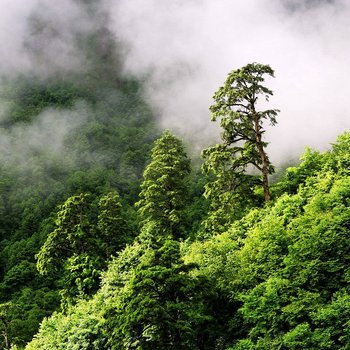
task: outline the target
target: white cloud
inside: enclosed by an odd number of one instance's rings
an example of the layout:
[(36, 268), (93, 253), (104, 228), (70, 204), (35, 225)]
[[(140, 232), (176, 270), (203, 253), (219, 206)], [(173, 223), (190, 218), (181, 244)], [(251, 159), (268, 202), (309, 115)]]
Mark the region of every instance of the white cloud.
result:
[(83, 102), (79, 102), (69, 110), (55, 109), (46, 109), (36, 117), (34, 121), (30, 124), (26, 123), (14, 125), (12, 128), (5, 130), (0, 128), (0, 153), (1, 161), (10, 164), (15, 164), (24, 168), (33, 166), (33, 155), (37, 153), (45, 153), (60, 159), (70, 159), (72, 155), (66, 155), (65, 140), (70, 133), (84, 123), (91, 112), (87, 106)]
[(302, 152), (305, 145), (323, 149), (341, 132), (350, 128), (347, 100), (350, 93), (348, 81), (350, 74), (350, 48), (348, 44), (350, 37), (350, 5), (347, 1), (321, 2), (313, 6), (301, 6), (291, 11), (274, 0), (248, 0), (239, 2), (228, 0), (198, 0), (165, 2), (160, 0), (134, 1), (121, 0), (113, 2), (114, 6), (111, 11), (114, 21), (114, 31), (127, 46), (125, 58), (125, 71), (139, 76), (148, 76), (147, 95), (159, 114), (163, 126), (182, 130), (185, 135), (191, 134), (193, 139), (199, 142), (219, 133), (211, 124), (208, 109), (212, 101), (211, 96), (223, 82), (229, 71), (254, 61), (271, 65), (275, 69), (276, 79), (267, 82), (276, 94), (271, 100), (270, 106), (281, 110), (278, 125), (270, 129), (266, 137), (271, 141), (270, 150), (272, 160), (279, 161), (290, 155), (294, 156)]
[[(276, 79), (266, 81), (276, 94), (271, 100), (270, 106), (281, 110), (277, 125), (265, 134), (271, 143), (270, 150), (272, 161), (283, 160), (290, 155), (298, 156), (306, 145), (324, 149), (341, 132), (350, 128), (347, 99), (350, 94), (349, 76), (350, 72), (350, 48), (348, 44), (350, 36), (350, 3), (345, 0), (324, 1), (252, 0), (239, 1), (225, 0), (176, 0), (172, 1), (154, 0), (104, 0), (88, 3), (81, 0), (63, 0), (55, 3), (44, 0), (3, 0), (0, 16), (0, 75), (35, 74), (44, 77), (54, 73), (84, 72), (88, 64), (81, 48), (77, 47), (77, 37), (82, 34), (94, 33), (102, 24), (109, 25), (105, 12), (112, 18), (112, 29), (118, 41), (123, 44), (124, 72), (147, 80), (146, 96), (158, 114), (163, 126), (180, 131), (200, 148), (219, 136), (218, 126), (210, 122), (209, 108), (213, 93), (224, 81), (228, 72), (252, 61), (269, 64), (275, 69)], [(33, 27), (33, 18), (43, 27)]]

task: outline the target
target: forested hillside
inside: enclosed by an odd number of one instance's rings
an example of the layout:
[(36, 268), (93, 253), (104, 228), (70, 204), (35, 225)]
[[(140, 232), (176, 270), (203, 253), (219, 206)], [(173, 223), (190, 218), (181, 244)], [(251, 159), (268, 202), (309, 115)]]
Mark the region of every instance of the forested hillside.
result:
[[(1, 189), (1, 273), (0, 296), (4, 311), (3, 327), (12, 339), (29, 340), (42, 317), (51, 313), (59, 304), (59, 298), (57, 292), (57, 275), (44, 279), (37, 274), (35, 255), (53, 227), (59, 205), (72, 195), (88, 192), (91, 205), (91, 216), (95, 216), (94, 209), (107, 193), (117, 190), (121, 194), (127, 220), (132, 220), (134, 211), (131, 207), (137, 198), (139, 183), (152, 141), (157, 133), (150, 113), (140, 97), (138, 83), (123, 81), (115, 96), (107, 96), (103, 99), (88, 92), (92, 96), (80, 96), (82, 90), (70, 82), (40, 82), (31, 80), (24, 82), (15, 82), (9, 89), (13, 106), (10, 111), (9, 118), (3, 122), (3, 133), (7, 136), (10, 147), (18, 150), (18, 154), (6, 154), (8, 145), (4, 145), (0, 179)], [(57, 124), (64, 129), (61, 135), (54, 135), (48, 123)], [(32, 133), (30, 141), (34, 144), (27, 144), (26, 136)], [(29, 123), (24, 119), (29, 116), (34, 120)], [(61, 119), (65, 110), (67, 114), (66, 120)], [(39, 138), (46, 132), (45, 141)], [(55, 145), (56, 136), (61, 144)], [(39, 114), (44, 110), (48, 117)], [(18, 143), (14, 148), (11, 142)]]
[[(120, 77), (118, 69), (118, 51), (107, 29), (102, 24), (95, 36), (79, 36), (79, 41), (88, 62), (87, 72), (70, 74), (60, 72), (47, 76), (27, 74), (3, 79), (1, 87), (2, 114), (1, 118), (0, 211), (0, 256), (1, 264), (0, 295), (1, 333), (0, 348), (8, 349), (12, 343), (22, 346), (32, 338), (43, 318), (60, 308), (62, 301), (60, 291), (71, 277), (60, 267), (52, 273), (41, 275), (37, 269), (37, 254), (55, 225), (57, 218), (66, 208), (62, 206), (68, 198), (75, 195), (81, 200), (89, 222), (103, 226), (102, 219), (112, 202), (120, 200), (123, 204), (123, 210), (115, 209), (128, 224), (124, 236), (117, 239), (110, 237), (97, 238), (88, 244), (102, 251), (105, 259), (92, 268), (103, 269), (112, 253), (134, 239), (137, 222), (133, 205), (138, 197), (140, 180), (154, 139), (159, 135), (152, 113), (142, 97), (142, 84), (132, 79)], [(99, 272), (95, 272), (95, 279), (89, 287), (90, 294), (97, 289)], [(70, 253), (57, 250), (55, 254), (63, 257)], [(40, 31), (36, 40), (43, 40)], [(66, 250), (77, 248), (72, 246), (61, 249)], [(95, 228), (89, 233), (94, 236)]]
[[(40, 331), (26, 349), (270, 349), (345, 349), (348, 345), (348, 306), (349, 224), (349, 159), (350, 133), (342, 134), (329, 152), (306, 151), (299, 166), (288, 169), (281, 179), (271, 187), (273, 199), (264, 207), (251, 209), (243, 218), (234, 222), (227, 231), (205, 239), (186, 239), (186, 229), (178, 223), (181, 215), (186, 215), (186, 206), (181, 202), (188, 179), (188, 161), (178, 140), (166, 132), (157, 142), (152, 153), (152, 160), (146, 169), (139, 205), (139, 213), (142, 218), (140, 235), (112, 259), (103, 275), (100, 289), (90, 298), (82, 298), (63, 312), (56, 312), (42, 323)], [(172, 190), (167, 193), (167, 187), (171, 182)], [(155, 205), (162, 209), (154, 212)]]
[[(212, 107), (213, 121), (219, 120), (224, 131), (221, 135), (222, 142), (203, 151), (203, 175), (192, 166), (182, 141), (167, 129), (152, 143), (156, 131), (146, 106), (139, 97), (137, 82), (121, 81), (118, 91), (125, 99), (117, 99), (112, 115), (105, 119), (100, 109), (77, 128), (68, 133), (64, 144), (66, 157), (53, 160), (49, 154), (40, 154), (23, 170), (11, 164), (5, 166), (3, 179), (3, 220), (8, 220), (3, 233), (2, 250), (3, 270), (1, 316), (3, 348), (49, 349), (340, 349), (348, 347), (348, 260), (350, 255), (348, 238), (349, 208), (349, 175), (350, 133), (343, 133), (327, 152), (306, 150), (298, 166), (287, 168), (273, 184), (265, 183), (264, 169), (272, 174), (274, 169), (267, 156), (263, 120), (269, 118), (276, 124), (278, 111), (274, 109), (258, 110), (256, 101), (273, 94), (264, 84), (265, 75), (274, 75), (269, 66), (254, 63), (231, 72), (223, 86), (216, 92)], [(45, 91), (48, 87), (26, 86), (27, 91)], [(17, 122), (12, 118), (6, 128), (14, 128)], [(85, 96), (85, 103), (96, 104)], [(108, 157), (97, 157), (107, 151)], [(58, 104), (51, 108), (66, 108)], [(254, 165), (261, 173), (252, 171)]]
[[(204, 0), (202, 6), (211, 16), (201, 13), (198, 4), (188, 10), (181, 1), (168, 7), (153, 3), (144, 11), (141, 2), (90, 0), (65, 0), (51, 5), (43, 1), (29, 2), (17, 56), (3, 57), (0, 75), (0, 349), (9, 350), (295, 350), (344, 350), (350, 348), (350, 134), (341, 118), (342, 133), (323, 151), (306, 147), (298, 162), (283, 154), (283, 133), (278, 137), (280, 144), (269, 143), (269, 136), (281, 119), (304, 111), (301, 92), (291, 82), (300, 60), (282, 62), (289, 67), (285, 83), (274, 86), (274, 70), (270, 65), (248, 61), (240, 68), (233, 65), (223, 83), (205, 103), (208, 116), (201, 107), (203, 90), (215, 80), (211, 73), (222, 68), (221, 46), (230, 51), (225, 32), (231, 33), (210, 17), (218, 11), (227, 26), (225, 14)], [(307, 7), (302, 0), (296, 6), (287, 0), (282, 7), (253, 4), (269, 19), (290, 19), (290, 27), (303, 11), (310, 14), (313, 8), (329, 9), (333, 1), (312, 1)], [(321, 131), (322, 117), (316, 105), (317, 126), (312, 115), (295, 115), (285, 125), (294, 127), (293, 147)], [(255, 12), (249, 5), (231, 5), (223, 2), (230, 24), (243, 18), (246, 28), (246, 14)], [(288, 86), (284, 106), (274, 105), (272, 88)], [(339, 118), (340, 99), (329, 97), (330, 87), (322, 104), (326, 111), (327, 99), (332, 100), (335, 118)], [(165, 35), (160, 40), (146, 41), (144, 22), (154, 29), (149, 38)], [(204, 23), (220, 27), (210, 39)], [(194, 40), (203, 33), (210, 53)], [(241, 51), (253, 52), (252, 46), (248, 40), (239, 45)], [(296, 86), (309, 85), (301, 70)], [(274, 31), (261, 32), (275, 44), (280, 40), (271, 35)], [(205, 53), (210, 59), (202, 64), (196, 60)], [(179, 35), (180, 41), (165, 32), (169, 28)], [(337, 94), (343, 99), (346, 94), (337, 84)], [(188, 26), (180, 27), (178, 21), (182, 15)], [(275, 165), (270, 149), (280, 156)], [(210, 125), (210, 115), (213, 128), (206, 134), (204, 125)], [(296, 45), (300, 36), (292, 36), (288, 39)], [(263, 51), (276, 53), (264, 42)], [(310, 76), (318, 83), (320, 71)], [(213, 45), (213, 37), (226, 45)], [(209, 116), (208, 124), (198, 121)], [(13, 4), (18, 19), (22, 15)], [(324, 28), (317, 21), (314, 28)], [(290, 111), (283, 115), (286, 104)]]

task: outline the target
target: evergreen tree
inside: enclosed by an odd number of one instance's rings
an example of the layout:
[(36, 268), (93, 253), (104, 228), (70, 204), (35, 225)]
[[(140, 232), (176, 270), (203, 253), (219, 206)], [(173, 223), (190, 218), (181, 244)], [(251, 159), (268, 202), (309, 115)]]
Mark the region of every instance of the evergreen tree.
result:
[(205, 297), (208, 293), (206, 279), (191, 276), (190, 272), (194, 267), (184, 264), (180, 256), (179, 243), (173, 240), (167, 240), (158, 250), (146, 249), (141, 262), (134, 270), (130, 279), (125, 287), (125, 292), (119, 305), (120, 309), (116, 316), (112, 318), (113, 335), (110, 339), (111, 349), (165, 349), (212, 349), (213, 344), (209, 342), (204, 325), (208, 323), (211, 319), (207, 312)]
[(88, 249), (87, 244), (89, 235), (91, 238), (91, 225), (89, 221), (88, 213), (91, 203), (88, 194), (80, 194), (80, 195), (69, 197), (61, 207), (57, 215), (56, 226), (55, 230), (51, 232), (37, 255), (37, 268), (41, 274), (47, 274), (51, 271), (55, 272), (59, 270), (66, 259), (74, 254), (80, 254), (85, 253)]
[(126, 222), (122, 216), (122, 209), (117, 192), (110, 192), (100, 198), (97, 209), (91, 197), (88, 193), (70, 197), (61, 207), (57, 215), (56, 227), (48, 236), (44, 244), (37, 255), (37, 268), (42, 275), (55, 274), (60, 280), (63, 287), (61, 294), (65, 303), (71, 304), (78, 298), (86, 297), (96, 291), (99, 285), (100, 272), (106, 267), (108, 259), (126, 244), (128, 230)]
[[(137, 204), (139, 213), (141, 217), (143, 234), (147, 236), (147, 232), (153, 231), (153, 238), (157, 239), (163, 237), (179, 239), (183, 236), (182, 224), (183, 212), (187, 197), (186, 178), (190, 171), (190, 162), (185, 152), (181, 141), (166, 130), (156, 142), (151, 154), (151, 161), (144, 171), (144, 179), (141, 187), (140, 200)], [(155, 237), (155, 231), (157, 231), (160, 237)]]
[(181, 141), (166, 130), (156, 142), (152, 150), (151, 161), (144, 173), (144, 180), (142, 184), (141, 199), (138, 203), (142, 223), (140, 241), (144, 246), (144, 252), (138, 265), (134, 267), (121, 295), (114, 317), (109, 314), (109, 327), (113, 328), (112, 336), (109, 341), (112, 349), (199, 349), (212, 348), (213, 344), (209, 342), (206, 332), (199, 327), (211, 321), (204, 295), (208, 295), (208, 284), (206, 279), (191, 275), (194, 266), (183, 264), (180, 253), (179, 239), (183, 238), (182, 220), (186, 202), (187, 191), (186, 186), (186, 178), (190, 171), (190, 163), (183, 148)]
[(115, 191), (107, 194), (101, 197), (98, 204), (99, 211), (98, 218), (98, 228), (102, 241), (102, 247), (105, 255), (108, 259), (112, 255), (114, 255), (123, 248), (126, 243), (130, 240), (131, 233), (127, 223), (123, 216), (122, 210), (122, 206), (120, 202), (120, 198), (118, 193)]
[[(202, 154), (206, 161), (203, 167), (205, 173), (213, 177), (206, 187), (205, 195), (212, 200), (213, 212), (218, 211), (216, 218), (233, 216), (235, 218), (242, 216), (242, 210), (246, 204), (242, 205), (242, 201), (249, 202), (254, 201), (254, 186), (262, 184), (265, 202), (270, 200), (270, 194), (268, 176), (274, 171), (266, 152), (267, 143), (263, 139), (264, 130), (263, 123), (267, 119), (272, 125), (276, 124), (277, 109), (258, 110), (258, 102), (261, 97), (268, 101), (273, 92), (263, 85), (265, 75), (273, 76), (273, 70), (267, 65), (253, 63), (231, 72), (228, 76), (223, 86), (218, 89), (214, 96), (214, 103), (210, 108), (212, 115), (212, 121), (220, 120), (220, 124), (223, 129), (221, 136), (222, 143), (204, 150)], [(249, 174), (252, 166), (261, 173), (261, 180), (258, 176)], [(220, 221), (214, 220), (214, 226), (223, 225)], [(225, 215), (228, 210), (230, 215)]]

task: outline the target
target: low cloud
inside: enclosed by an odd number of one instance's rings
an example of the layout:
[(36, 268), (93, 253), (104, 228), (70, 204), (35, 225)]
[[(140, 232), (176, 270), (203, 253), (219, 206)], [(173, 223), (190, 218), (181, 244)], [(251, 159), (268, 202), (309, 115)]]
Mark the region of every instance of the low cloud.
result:
[[(88, 49), (101, 50), (98, 46), (93, 48), (84, 40), (104, 27), (112, 31), (123, 61), (123, 71), (125, 75), (132, 75), (146, 82), (145, 98), (152, 105), (162, 125), (180, 133), (194, 144), (195, 151), (217, 140), (220, 132), (218, 126), (210, 121), (209, 107), (212, 102), (212, 95), (224, 81), (228, 72), (251, 62), (269, 64), (275, 71), (276, 79), (269, 79), (265, 82), (275, 93), (269, 107), (281, 109), (277, 126), (268, 129), (266, 136), (270, 144), (269, 152), (272, 160), (281, 162), (290, 157), (298, 157), (306, 145), (323, 150), (333, 142), (338, 134), (350, 128), (347, 102), (350, 91), (348, 82), (350, 49), (348, 43), (350, 36), (350, 3), (345, 0), (322, 1), (260, 0), (233, 1), (229, 0), (177, 0), (169, 2), (158, 0), (102, 0), (98, 1), (70, 0), (51, 2), (40, 0), (3, 0), (0, 22), (0, 76), (15, 77), (20, 74), (33, 75), (40, 78), (69, 76), (73, 73), (79, 73), (82, 77), (89, 68)], [(0, 106), (0, 118), (7, 108)]]
[[(34, 169), (36, 160), (41, 168), (43, 166), (42, 162), (46, 159), (41, 159), (39, 155), (50, 155), (51, 158), (59, 161), (71, 163), (73, 159), (72, 154), (67, 154), (67, 148), (65, 143), (69, 135), (83, 124), (88, 118), (90, 111), (88, 107), (82, 101), (68, 110), (56, 109), (46, 109), (37, 116), (33, 122), (16, 124), (11, 129), (0, 129), (0, 160), (2, 164), (15, 165), (23, 170), (30, 169)], [(39, 156), (37, 160), (35, 155)]]
[(146, 94), (159, 115), (162, 126), (176, 129), (202, 146), (219, 135), (217, 128), (211, 123), (208, 108), (212, 102), (212, 95), (224, 81), (228, 72), (251, 62), (270, 64), (275, 71), (276, 79), (265, 82), (275, 93), (269, 107), (281, 109), (277, 126), (269, 129), (266, 136), (271, 143), (269, 151), (273, 161), (283, 162), (289, 157), (297, 157), (306, 145), (323, 150), (342, 132), (350, 128), (347, 102), (350, 91), (348, 81), (350, 74), (349, 58), (350, 50), (348, 43), (350, 36), (350, 4), (345, 1), (279, 1), (269, 0), (236, 2), (228, 0), (200, 0), (164, 2), (157, 0), (144, 1), (140, 0), (115, 2), (111, 11), (114, 21), (114, 31), (125, 45), (124, 68), (126, 73), (148, 79)]
[(106, 16), (104, 9), (105, 1), (97, 1), (97, 7), (82, 0), (63, 0), (52, 2), (41, 0), (3, 0), (0, 16), (0, 51), (1, 57), (0, 76), (8, 78), (14, 77), (20, 74), (26, 75), (30, 74), (43, 79), (57, 75), (61, 77), (73, 73), (85, 73), (89, 67), (86, 55), (86, 47), (83, 41), (87, 36), (96, 32)]

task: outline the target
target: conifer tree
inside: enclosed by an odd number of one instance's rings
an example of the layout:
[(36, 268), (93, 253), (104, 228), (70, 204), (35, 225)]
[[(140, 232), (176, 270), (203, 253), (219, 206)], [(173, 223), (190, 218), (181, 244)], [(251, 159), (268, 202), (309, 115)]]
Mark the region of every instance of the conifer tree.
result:
[(98, 289), (101, 271), (107, 266), (107, 262), (111, 255), (115, 255), (126, 244), (128, 229), (126, 222), (122, 216), (121, 206), (117, 192), (110, 192), (100, 198), (97, 209), (90, 194), (82, 194), (69, 197), (57, 213), (56, 227), (49, 235), (37, 255), (37, 269), (43, 275), (54, 274), (63, 287), (61, 293), (64, 303), (71, 304), (77, 299), (91, 295)]
[(209, 288), (206, 278), (193, 277), (190, 273), (194, 266), (184, 264), (180, 255), (179, 242), (172, 240), (166, 240), (160, 248), (156, 250), (150, 248), (146, 249), (140, 263), (134, 270), (130, 279), (126, 285), (119, 305), (120, 311), (111, 319), (112, 323), (107, 325), (114, 328), (109, 341), (112, 349), (173, 349), (210, 349), (214, 348), (213, 339), (209, 339), (205, 326), (212, 321), (211, 317), (208, 313), (206, 302)]
[(97, 225), (101, 241), (100, 245), (104, 252), (104, 255), (108, 258), (120, 251), (130, 239), (131, 232), (125, 219), (122, 212), (122, 207), (119, 195), (115, 190), (101, 197), (98, 204), (99, 213), (98, 216), (98, 223)]
[[(276, 124), (277, 109), (259, 110), (260, 98), (268, 101), (273, 92), (263, 85), (265, 75), (273, 77), (274, 71), (267, 65), (252, 63), (230, 73), (224, 84), (214, 95), (214, 103), (210, 108), (212, 115), (212, 121), (220, 120), (220, 125), (223, 130), (221, 136), (222, 142), (203, 151), (202, 155), (206, 160), (203, 167), (205, 173), (212, 177), (206, 188), (205, 195), (211, 200), (213, 211), (219, 211), (216, 216), (222, 219), (229, 208), (234, 208), (228, 216), (239, 218), (244, 210), (245, 204), (254, 201), (254, 186), (262, 185), (265, 202), (270, 200), (269, 182), (268, 177), (274, 170), (266, 151), (267, 142), (262, 139), (265, 132), (263, 123), (266, 119), (272, 125)], [(252, 170), (255, 168), (262, 176), (256, 176)]]
[(190, 162), (186, 155), (181, 141), (166, 130), (156, 142), (151, 155), (151, 160), (144, 173), (144, 180), (141, 186), (140, 200), (138, 204), (141, 221), (141, 233), (139, 240), (144, 247), (142, 255), (139, 260), (139, 264), (132, 269), (130, 276), (123, 289), (123, 293), (113, 316), (107, 324), (113, 331), (110, 340), (111, 349), (200, 349), (213, 348), (213, 342), (209, 342), (207, 332), (203, 331), (204, 324), (212, 322), (205, 300), (209, 290), (207, 280), (190, 274), (194, 266), (185, 264), (181, 257), (179, 240), (185, 236), (182, 227), (183, 212), (185, 207), (187, 193), (186, 184), (186, 178), (190, 171)]
[[(267, 65), (252, 63), (230, 73), (227, 78), (223, 86), (215, 93), (214, 98), (215, 103), (210, 107), (212, 114), (212, 121), (220, 120), (220, 124), (224, 131), (221, 136), (223, 141), (222, 145), (225, 150), (231, 152), (231, 171), (236, 172), (239, 174), (245, 172), (248, 166), (251, 165), (261, 172), (265, 201), (270, 200), (270, 195), (268, 179), (268, 175), (274, 171), (266, 152), (267, 143), (262, 139), (265, 132), (263, 125), (264, 120), (270, 121), (271, 125), (276, 125), (277, 109), (258, 110), (258, 99), (262, 98), (268, 101), (273, 92), (262, 84), (264, 81), (264, 75), (274, 76), (274, 71)], [(217, 150), (217, 146), (205, 151), (203, 155), (208, 155)]]
[(144, 171), (144, 179), (141, 187), (140, 200), (137, 204), (139, 213), (142, 221), (143, 234), (147, 235), (147, 231), (152, 230), (154, 235), (155, 229), (161, 237), (165, 237), (179, 239), (182, 235), (182, 213), (187, 199), (186, 178), (190, 171), (190, 160), (188, 159), (183, 147), (182, 142), (167, 130), (165, 130), (161, 137), (157, 140), (151, 154), (151, 161)]
[(79, 194), (81, 195), (72, 196), (60, 207), (55, 224), (56, 224), (56, 229), (49, 234), (44, 244), (37, 255), (37, 267), (40, 273), (44, 275), (49, 273), (50, 271), (57, 272), (62, 266), (67, 258), (74, 254), (82, 254), (86, 252), (88, 248), (87, 245), (89, 236), (92, 236), (91, 231), (92, 227), (89, 221), (88, 214), (91, 204), (91, 200), (87, 194)]

